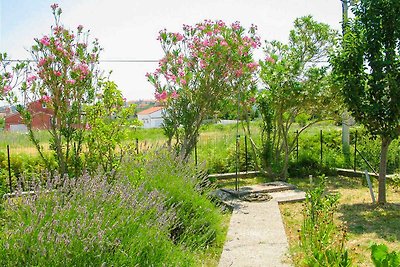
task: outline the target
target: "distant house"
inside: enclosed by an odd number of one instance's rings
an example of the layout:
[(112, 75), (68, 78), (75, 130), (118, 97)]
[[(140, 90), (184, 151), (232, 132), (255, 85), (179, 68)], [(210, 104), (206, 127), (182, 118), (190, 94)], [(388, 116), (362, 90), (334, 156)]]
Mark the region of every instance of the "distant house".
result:
[[(53, 115), (53, 111), (47, 108), (45, 103), (40, 100), (28, 103), (28, 109), (32, 115), (32, 128), (36, 130), (41, 130), (50, 129), (50, 120)], [(27, 126), (23, 122), (21, 115), (18, 112), (7, 115), (5, 118), (5, 130), (9, 131), (20, 132), (27, 132)]]
[(164, 107), (157, 106), (156, 107), (152, 107), (139, 112), (137, 114), (138, 119), (143, 122), (143, 128), (158, 128), (162, 126), (163, 120), (162, 115)]

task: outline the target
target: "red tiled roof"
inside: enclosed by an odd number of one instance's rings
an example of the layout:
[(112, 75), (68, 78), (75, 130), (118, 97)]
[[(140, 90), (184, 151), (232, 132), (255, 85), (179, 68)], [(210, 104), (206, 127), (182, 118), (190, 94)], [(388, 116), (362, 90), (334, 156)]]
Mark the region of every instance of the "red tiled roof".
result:
[(157, 107), (152, 107), (137, 113), (139, 115), (146, 115), (151, 114), (158, 111), (163, 109), (163, 107), (159, 106), (155, 106)]

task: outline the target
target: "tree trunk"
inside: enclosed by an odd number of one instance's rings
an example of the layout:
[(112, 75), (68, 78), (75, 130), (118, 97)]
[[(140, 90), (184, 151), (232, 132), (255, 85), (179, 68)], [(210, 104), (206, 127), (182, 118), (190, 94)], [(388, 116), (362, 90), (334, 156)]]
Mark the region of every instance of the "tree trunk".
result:
[(385, 204), (386, 202), (386, 177), (387, 159), (387, 155), (389, 146), (392, 140), (390, 137), (383, 137), (382, 135), (381, 149), (381, 153), (379, 171), (379, 180), (378, 199), (378, 203), (381, 204)]

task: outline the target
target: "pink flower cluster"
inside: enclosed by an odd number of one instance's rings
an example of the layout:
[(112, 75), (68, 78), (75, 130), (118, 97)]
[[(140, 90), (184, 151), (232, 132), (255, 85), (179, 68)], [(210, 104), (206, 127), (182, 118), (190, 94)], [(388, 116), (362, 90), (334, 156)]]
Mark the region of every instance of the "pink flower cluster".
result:
[(155, 97), (157, 101), (162, 101), (160, 102), (167, 100), (167, 93), (165, 90), (160, 93), (156, 92), (155, 95)]
[[(168, 98), (168, 93), (164, 90), (160, 93), (156, 92), (155, 95), (155, 97), (157, 101), (162, 102), (166, 101)], [(169, 97), (172, 99), (178, 99), (179, 95), (177, 92), (178, 91), (172, 91)]]
[(88, 65), (84, 63), (80, 63), (74, 67), (74, 70), (78, 72), (79, 74), (79, 79), (82, 80), (86, 78), (86, 77), (90, 72)]
[(12, 90), (12, 87), (8, 85), (7, 85), (3, 87), (3, 92), (1, 93), (6, 94)]
[(273, 65), (275, 63), (275, 59), (270, 56), (267, 56), (265, 60), (268, 62), (272, 63)]
[(41, 101), (46, 102), (44, 103), (48, 103), (52, 100), (51, 99), (48, 95), (44, 95), (43, 97), (42, 95)]
[(231, 27), (233, 28), (231, 29), (238, 30), (241, 28), (240, 22), (236, 21), (237, 22), (232, 23)]
[(176, 33), (172, 34), (174, 35), (177, 41), (182, 41), (183, 39), (184, 38), (182, 34), (178, 33)]
[(252, 63), (248, 63), (247, 66), (251, 71), (253, 71), (260, 65), (256, 62), (250, 62)]
[(55, 10), (60, 6), (56, 3), (55, 3), (51, 5), (52, 10)]
[(44, 36), (44, 38), (43, 36), (41, 40), (40, 38), (40, 43), (44, 45), (45, 46), (49, 46), (50, 44), (50, 40), (48, 36)]

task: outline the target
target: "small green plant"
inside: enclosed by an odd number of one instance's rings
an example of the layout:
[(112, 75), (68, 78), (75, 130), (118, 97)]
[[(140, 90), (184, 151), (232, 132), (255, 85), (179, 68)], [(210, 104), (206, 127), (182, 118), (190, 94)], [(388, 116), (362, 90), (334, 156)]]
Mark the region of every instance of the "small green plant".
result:
[(348, 256), (348, 253), (344, 245), (346, 238), (346, 232), (344, 228), (336, 223), (334, 216), (337, 209), (339, 195), (325, 194), (325, 178), (317, 187), (306, 194), (306, 199), (303, 214), (304, 218), (300, 233), (300, 248), (304, 253), (303, 264), (306, 266), (351, 266), (351, 262)]
[(383, 244), (373, 244), (370, 246), (371, 252), (371, 258), (373, 262), (375, 267), (396, 267), (400, 266), (400, 253), (395, 251), (393, 251), (389, 253), (387, 246)]

